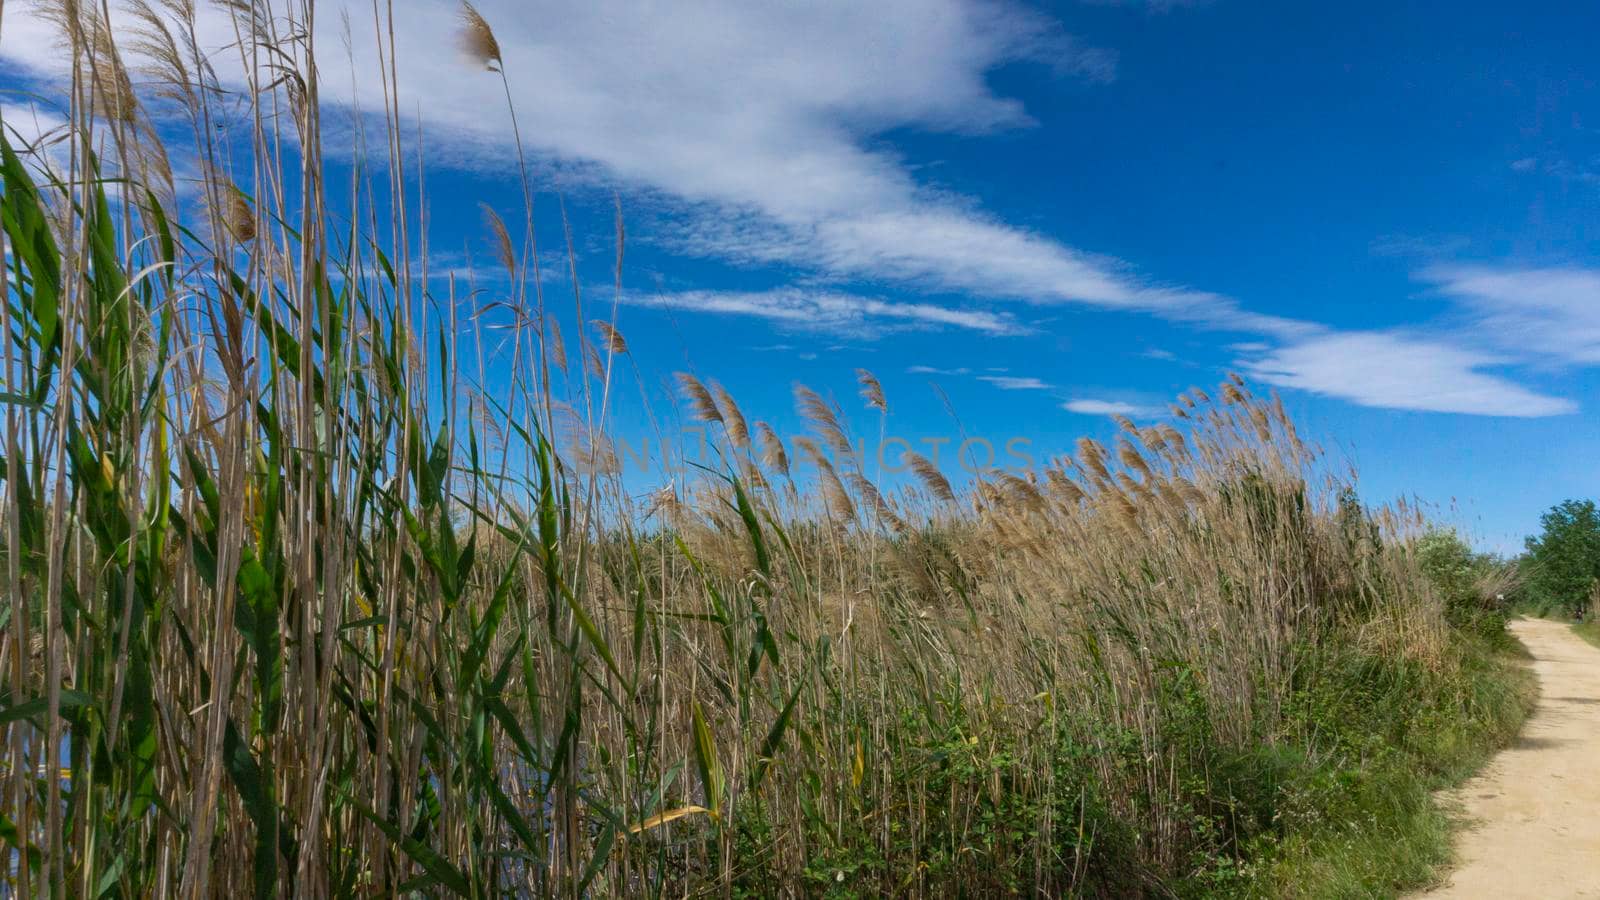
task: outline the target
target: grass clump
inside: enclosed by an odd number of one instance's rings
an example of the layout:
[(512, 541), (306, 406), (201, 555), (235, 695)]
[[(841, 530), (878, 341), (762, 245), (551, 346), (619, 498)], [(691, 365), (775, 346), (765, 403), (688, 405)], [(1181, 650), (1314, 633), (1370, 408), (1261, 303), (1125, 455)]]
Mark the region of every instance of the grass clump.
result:
[[(1420, 879), (1440, 849), (1425, 791), (1469, 765), (1514, 726), (1518, 699), (1478, 628), (1451, 621), (1449, 593), (1429, 578), (1415, 512), (1362, 507), (1350, 482), (1303, 442), (1281, 404), (1237, 379), (1180, 396), (1164, 424), (1122, 421), (1111, 447), (1092, 439), (1032, 472), (991, 471), (960, 487), (919, 456), (903, 481), (869, 478), (841, 407), (807, 387), (795, 391), (802, 436), (748, 418), (725, 388), (680, 375), (686, 415), (707, 431), (718, 465), (672, 468), (643, 500), (624, 484), (608, 432), (630, 347), (613, 320), (594, 328), (576, 291), (566, 340), (542, 288), (530, 205), (521, 233), (492, 216), (505, 281), (480, 289), (431, 278), (397, 121), (379, 185), (360, 146), (346, 199), (330, 200), (305, 8), (233, 4), (237, 84), (191, 43), (193, 7), (139, 7), (139, 40), (125, 49), (95, 7), (66, 6), (58, 24), (77, 64), (62, 133), (31, 147), (0, 140), (5, 404), (0, 829), (8, 892), (60, 896), (202, 896), (247, 886), (256, 896), (521, 895), (1191, 895), (1385, 890)], [(183, 152), (203, 178), (197, 203), (174, 196), (162, 162)], [(249, 138), (217, 138), (220, 97), (246, 98)], [(505, 66), (488, 22), (468, 9), (471, 45), (486, 68)], [(883, 425), (892, 399), (863, 372), (863, 410)], [(144, 65), (165, 106), (145, 108), (125, 59)]]
[(1575, 633), (1590, 643), (1600, 647), (1600, 622), (1592, 618), (1575, 623), (1572, 627)]
[(1302, 758), (1297, 786), (1286, 793), (1298, 820), (1267, 853), (1269, 861), (1250, 893), (1265, 896), (1327, 897), (1392, 895), (1430, 882), (1450, 854), (1450, 834), (1455, 824), (1432, 796), (1439, 790), (1461, 782), (1515, 736), (1536, 694), (1531, 675), (1495, 642), (1470, 632), (1459, 635), (1455, 648), (1457, 667), (1449, 674), (1372, 657), (1348, 656), (1332, 662), (1345, 670), (1329, 680), (1320, 695), (1306, 695), (1297, 724), (1303, 745), (1332, 744), (1331, 752), (1310, 765)]

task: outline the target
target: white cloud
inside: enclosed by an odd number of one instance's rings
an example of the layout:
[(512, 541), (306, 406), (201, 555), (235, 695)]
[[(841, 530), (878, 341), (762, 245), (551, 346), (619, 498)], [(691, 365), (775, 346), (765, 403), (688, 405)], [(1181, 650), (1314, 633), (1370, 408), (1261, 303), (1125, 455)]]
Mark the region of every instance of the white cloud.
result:
[(978, 379), (991, 384), (1003, 390), (1050, 390), (1051, 385), (1035, 377), (1006, 376), (992, 375), (981, 375)]
[[(44, 102), (18, 101), (0, 101), (0, 124), (11, 147), (34, 173), (39, 183), (65, 177), (72, 163), (70, 134), (66, 117)], [(100, 187), (109, 203), (116, 205), (122, 201), (126, 183), (122, 179), (120, 154), (103, 154), (99, 159)], [(183, 194), (191, 177), (184, 160), (168, 161), (172, 169), (173, 189)], [(134, 153), (130, 160), (141, 174), (151, 172), (143, 166), (148, 160)], [(92, 143), (98, 147), (103, 143), (104, 135), (97, 132)], [(159, 195), (165, 192), (165, 185), (158, 182), (153, 185)]]
[(1470, 239), (1462, 235), (1433, 233), (1423, 234), (1391, 233), (1381, 235), (1370, 242), (1369, 251), (1376, 256), (1430, 262), (1448, 258), (1467, 250), (1471, 244)]
[[(985, 78), (997, 66), (1029, 61), (1097, 82), (1114, 76), (1113, 55), (1084, 45), (1047, 17), (1008, 0), (828, 0), (818, 3), (748, 3), (708, 0), (648, 4), (611, 0), (579, 4), (486, 0), (478, 5), (496, 30), (526, 143), (545, 160), (582, 169), (664, 199), (688, 221), (677, 232), (686, 248), (717, 257), (798, 264), (836, 276), (877, 280), (996, 298), (1156, 311), (1195, 321), (1227, 320), (1230, 327), (1247, 324), (1231, 301), (1206, 293), (1151, 284), (1117, 260), (1095, 256), (986, 215), (970, 202), (917, 180), (899, 156), (872, 143), (876, 134), (895, 129), (978, 133), (1033, 124), (1019, 100), (994, 93)], [(454, 0), (414, 0), (394, 22), (401, 110), (418, 110), (431, 137), (429, 150), (512, 174), (512, 124), (495, 75), (482, 72), (444, 44), (459, 24)], [(62, 71), (54, 39), (37, 16), (10, 17), (0, 56), (45, 75)], [(371, 111), (387, 108), (379, 79), (339, 77), (347, 67), (324, 62), (323, 98)], [(238, 83), (234, 30), (222, 13), (206, 5), (198, 29), (224, 80)], [(351, 3), (353, 71), (374, 72), (377, 58), (370, 9)], [(322, 48), (343, 48), (339, 9), (319, 9)]]
[(1133, 6), (1142, 7), (1154, 13), (1166, 13), (1178, 8), (1198, 6), (1207, 4), (1212, 0), (1081, 0), (1088, 5), (1099, 6)]
[(44, 140), (60, 139), (65, 136), (66, 117), (33, 103), (4, 102), (0, 102), (0, 121), (4, 125), (7, 139), (11, 141), (14, 149), (20, 149), (19, 144), (31, 147)]
[(970, 369), (964, 367), (945, 369), (924, 365), (912, 365), (905, 370), (909, 374), (916, 374), (950, 376), (970, 374)]
[(962, 310), (930, 304), (893, 302), (843, 293), (789, 288), (760, 292), (689, 291), (657, 294), (632, 293), (623, 295), (623, 302), (635, 306), (754, 317), (768, 320), (792, 329), (867, 336), (897, 330), (943, 328), (965, 329), (992, 335), (1013, 335), (1027, 330), (1008, 314), (976, 310)]
[(1251, 375), (1268, 383), (1344, 399), (1362, 406), (1408, 410), (1516, 417), (1541, 417), (1575, 412), (1577, 408), (1571, 401), (1534, 392), (1482, 370), (1503, 360), (1436, 341), (1388, 332), (1329, 332), (1267, 351), (1263, 357), (1240, 363)]
[[(1034, 62), (1091, 82), (1114, 78), (1114, 55), (1084, 45), (1043, 15), (1008, 0), (824, 0), (814, 3), (683, 0), (667, 3), (483, 0), (479, 5), (497, 33), (524, 137), (547, 177), (553, 166), (579, 170), (658, 200), (684, 227), (671, 229), (686, 250), (736, 261), (781, 263), (832, 278), (873, 280), (985, 298), (1148, 312), (1201, 327), (1253, 333), (1275, 343), (1254, 365), (1277, 382), (1376, 405), (1507, 414), (1548, 414), (1571, 407), (1478, 370), (1496, 361), (1443, 345), (1371, 333), (1335, 334), (1317, 324), (1245, 310), (1227, 296), (1151, 281), (1120, 261), (1081, 250), (1001, 220), (923, 179), (877, 137), (900, 129), (977, 134), (1033, 124), (1020, 101), (996, 94), (986, 79), (999, 66)], [(468, 63), (449, 45), (458, 25), (457, 0), (408, 0), (393, 22), (402, 112), (420, 115), (431, 153), (510, 176), (514, 171), (509, 113), (500, 101), (499, 78)], [(1028, 331), (1010, 314), (923, 302), (897, 303), (841, 291), (787, 289), (764, 292), (693, 291), (629, 297), (637, 305), (757, 317), (798, 329), (862, 333), (936, 326), (1004, 336)], [(342, 76), (379, 70), (370, 7), (352, 1), (349, 65), (338, 5), (318, 8), (324, 100), (371, 112), (387, 107), (380, 79)], [(1566, 300), (1507, 303), (1487, 318), (1532, 341), (1549, 339), (1540, 323), (1557, 316), (1567, 357), (1587, 360), (1595, 342), (1573, 336), (1588, 319)], [(62, 72), (56, 38), (36, 14), (9, 15), (0, 57), (46, 79)], [(235, 29), (218, 3), (201, 5), (200, 39), (225, 83), (239, 85)], [(1363, 346), (1396, 356), (1419, 376), (1407, 382), (1355, 358), (1341, 371), (1326, 364), (1339, 347)], [(1462, 297), (1500, 297), (1480, 279), (1451, 287)]]
[(1441, 292), (1465, 305), (1476, 318), (1476, 334), (1503, 351), (1529, 359), (1583, 365), (1600, 365), (1600, 271), (1582, 268), (1497, 268), (1485, 266), (1434, 266), (1422, 271), (1420, 278), (1436, 285)]
[(1061, 407), (1068, 411), (1085, 415), (1109, 416), (1120, 415), (1132, 418), (1148, 418), (1160, 415), (1160, 410), (1153, 407), (1112, 400), (1091, 398), (1080, 398), (1067, 401)]
[(1528, 157), (1513, 161), (1509, 167), (1514, 171), (1520, 173), (1539, 173), (1562, 182), (1575, 183), (1591, 187), (1600, 186), (1600, 170), (1595, 169), (1593, 160), (1587, 163), (1576, 163), (1569, 159), (1557, 157), (1543, 159)]

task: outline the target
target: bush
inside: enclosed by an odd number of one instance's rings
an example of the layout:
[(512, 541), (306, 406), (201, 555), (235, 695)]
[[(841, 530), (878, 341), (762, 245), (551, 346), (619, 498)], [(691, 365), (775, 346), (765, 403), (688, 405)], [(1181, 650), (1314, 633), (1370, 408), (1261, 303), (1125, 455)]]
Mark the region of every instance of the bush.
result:
[(1454, 627), (1471, 632), (1501, 647), (1510, 648), (1511, 642), (1505, 630), (1510, 602), (1507, 591), (1513, 591), (1516, 580), (1516, 567), (1489, 555), (1475, 553), (1452, 529), (1432, 529), (1417, 541), (1416, 552), (1419, 567), (1443, 602), (1447, 622)]

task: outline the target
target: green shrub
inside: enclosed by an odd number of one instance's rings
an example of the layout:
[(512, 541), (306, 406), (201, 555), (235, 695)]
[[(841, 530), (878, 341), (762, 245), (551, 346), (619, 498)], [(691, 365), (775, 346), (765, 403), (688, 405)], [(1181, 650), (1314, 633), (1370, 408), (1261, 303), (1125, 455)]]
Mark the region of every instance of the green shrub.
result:
[(1447, 622), (1458, 629), (1470, 632), (1503, 648), (1509, 648), (1512, 643), (1506, 633), (1507, 612), (1512, 602), (1505, 593), (1515, 581), (1513, 566), (1489, 555), (1475, 553), (1454, 530), (1433, 529), (1418, 540), (1416, 551), (1420, 568), (1442, 600)]

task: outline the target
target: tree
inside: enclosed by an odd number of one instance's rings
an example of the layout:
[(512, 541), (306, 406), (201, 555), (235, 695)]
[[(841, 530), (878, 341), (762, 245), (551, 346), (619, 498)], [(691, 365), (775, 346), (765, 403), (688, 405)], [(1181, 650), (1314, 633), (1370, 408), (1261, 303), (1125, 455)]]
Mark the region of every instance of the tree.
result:
[(1593, 500), (1567, 500), (1541, 516), (1542, 534), (1527, 539), (1528, 584), (1530, 593), (1535, 602), (1546, 609), (1559, 609), (1574, 617), (1584, 613), (1600, 576), (1600, 511)]

